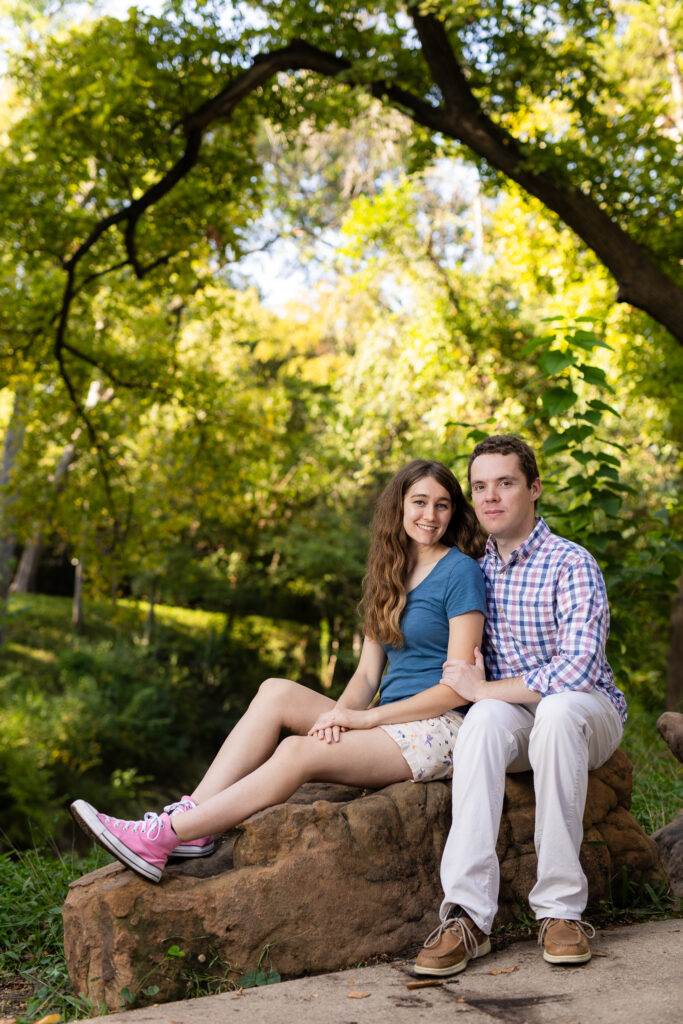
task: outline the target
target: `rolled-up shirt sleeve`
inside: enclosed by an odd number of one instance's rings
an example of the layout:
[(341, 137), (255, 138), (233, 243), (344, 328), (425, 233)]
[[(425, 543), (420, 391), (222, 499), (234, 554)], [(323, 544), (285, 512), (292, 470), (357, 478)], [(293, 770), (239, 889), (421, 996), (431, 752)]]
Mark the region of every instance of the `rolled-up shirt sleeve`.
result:
[(589, 556), (564, 566), (556, 582), (556, 618), (555, 653), (548, 661), (522, 674), (526, 686), (544, 696), (567, 690), (590, 691), (602, 679), (605, 665), (605, 650), (609, 629), (609, 609), (603, 578), (595, 561)]

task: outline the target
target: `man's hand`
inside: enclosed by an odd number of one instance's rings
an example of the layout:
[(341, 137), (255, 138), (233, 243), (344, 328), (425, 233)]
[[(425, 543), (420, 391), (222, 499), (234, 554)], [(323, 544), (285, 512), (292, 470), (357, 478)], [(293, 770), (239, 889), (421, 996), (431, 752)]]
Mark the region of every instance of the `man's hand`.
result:
[(485, 676), (484, 659), (478, 646), (474, 650), (475, 662), (474, 666), (463, 660), (450, 660), (445, 662), (443, 668), (443, 675), (441, 681), (457, 691), (465, 700), (475, 702), (486, 697), (487, 682)]

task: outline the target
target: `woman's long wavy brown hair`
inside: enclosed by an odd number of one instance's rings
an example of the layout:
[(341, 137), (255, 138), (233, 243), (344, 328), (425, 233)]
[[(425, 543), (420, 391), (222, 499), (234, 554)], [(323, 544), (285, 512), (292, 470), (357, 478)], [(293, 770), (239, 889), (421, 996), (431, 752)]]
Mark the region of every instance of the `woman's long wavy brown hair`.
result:
[(412, 567), (409, 540), (403, 526), (404, 498), (409, 489), (419, 480), (425, 477), (434, 478), (448, 493), (452, 502), (452, 516), (441, 543), (450, 547), (455, 546), (475, 559), (483, 553), (485, 539), (473, 510), (454, 475), (446, 466), (437, 461), (417, 459), (411, 462), (396, 473), (378, 500), (373, 518), (371, 539), (359, 610), (363, 616), (365, 636), (397, 648), (403, 646), (404, 638), (400, 625), (400, 620), (406, 604), (406, 580)]

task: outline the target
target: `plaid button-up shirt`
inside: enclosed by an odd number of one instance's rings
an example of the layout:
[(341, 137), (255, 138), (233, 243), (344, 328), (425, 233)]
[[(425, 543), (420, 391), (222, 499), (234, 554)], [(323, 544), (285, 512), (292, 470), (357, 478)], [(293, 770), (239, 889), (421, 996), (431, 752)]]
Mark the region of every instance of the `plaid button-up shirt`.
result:
[(495, 541), (490, 536), (480, 564), (486, 580), (487, 598), (484, 651), (487, 679), (498, 679), (521, 676), (528, 688), (546, 696), (566, 690), (596, 690), (605, 694), (626, 721), (625, 697), (615, 685), (613, 673), (606, 659), (605, 647), (609, 629), (609, 608), (603, 578), (595, 559), (581, 546), (552, 534), (544, 520), (538, 517), (534, 529), (522, 545), (514, 551), (506, 564), (500, 559)]

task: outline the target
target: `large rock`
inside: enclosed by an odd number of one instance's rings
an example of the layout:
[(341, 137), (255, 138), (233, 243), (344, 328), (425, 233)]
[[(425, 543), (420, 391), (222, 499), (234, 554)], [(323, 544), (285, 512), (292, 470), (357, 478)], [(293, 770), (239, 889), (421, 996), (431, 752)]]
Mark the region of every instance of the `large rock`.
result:
[(665, 869), (668, 875), (672, 893), (679, 901), (683, 896), (683, 809), (678, 812), (676, 817), (672, 822), (653, 833), (652, 838), (656, 843)]
[[(231, 975), (233, 979), (256, 966), (265, 949), (280, 972), (290, 976), (340, 968), (377, 954), (397, 952), (421, 941), (438, 922), (440, 857), (450, 823), (450, 786), (442, 781), (424, 784), (405, 782), (370, 793), (338, 786), (306, 785), (290, 801), (254, 815), (239, 828), (226, 835), (213, 857), (169, 867), (158, 887), (145, 882), (116, 863), (73, 882), (63, 909), (66, 955), (74, 990), (113, 1010), (122, 1004), (121, 989), (136, 993), (148, 986), (159, 986), (158, 1001), (183, 996), (197, 974)], [(582, 858), (593, 905), (609, 895), (611, 878), (626, 871), (630, 879), (655, 885), (666, 879), (655, 845), (630, 816), (631, 768), (620, 750), (589, 779)], [(515, 919), (535, 880), (533, 783), (531, 773), (508, 775), (498, 849), (501, 865), (500, 924)], [(167, 954), (174, 945), (187, 954), (184, 958)]]

